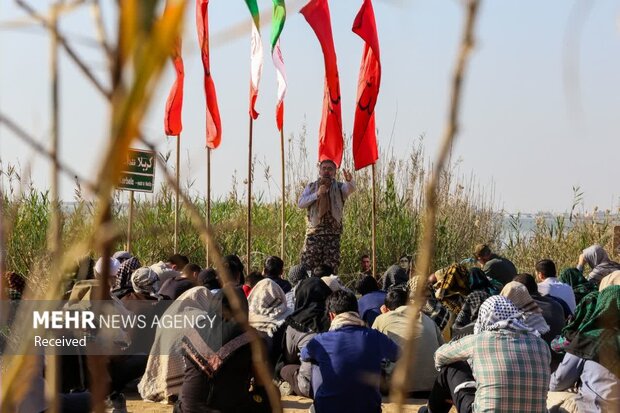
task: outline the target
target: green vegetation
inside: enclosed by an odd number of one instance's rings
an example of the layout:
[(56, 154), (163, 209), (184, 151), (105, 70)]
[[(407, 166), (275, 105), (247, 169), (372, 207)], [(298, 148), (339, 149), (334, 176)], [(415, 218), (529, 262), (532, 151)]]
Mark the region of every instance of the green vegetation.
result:
[[(508, 217), (506, 226), (504, 214), (496, 210), (491, 192), (480, 189), (473, 178), (466, 180), (456, 174), (458, 164), (452, 163), (441, 179), (435, 262), (436, 268), (470, 256), (475, 243), (491, 241), (500, 253), (512, 259), (521, 271), (532, 271), (534, 263), (540, 258), (551, 257), (561, 267), (573, 265), (582, 249), (597, 242), (610, 247), (614, 218), (609, 211), (602, 215), (580, 216), (576, 211), (581, 196), (576, 189), (576, 200), (569, 216), (555, 217), (554, 223), (539, 217), (534, 230), (523, 231), (519, 215)], [(416, 254), (422, 231), (423, 186), (428, 173), (421, 139), (413, 147), (407, 158), (385, 157), (377, 165), (377, 269), (382, 272), (403, 254)], [(48, 258), (45, 249), (50, 203), (49, 196), (21, 178), (15, 167), (5, 165), (2, 171), (4, 192), (3, 204), (7, 230), (7, 269), (25, 273), (45, 273)], [(170, 256), (173, 248), (174, 192), (163, 184), (154, 195), (138, 197), (135, 204), (132, 249), (144, 264), (155, 262)], [(355, 174), (358, 190), (346, 203), (344, 220), (345, 230), (342, 240), (341, 274), (352, 274), (357, 271), (358, 256), (371, 251), (371, 226), (372, 192), (371, 169), (367, 168)], [(304, 240), (305, 214), (294, 204), (305, 184), (314, 177), (314, 167), (307, 162), (303, 130), (299, 137), (289, 139), (286, 231), (285, 260), (287, 267), (296, 263)], [(212, 223), (220, 249), (224, 254), (237, 253), (245, 260), (245, 194), (237, 194), (237, 180), (233, 179), (233, 188), (227, 196), (212, 202)], [(260, 193), (254, 198), (252, 268), (259, 268), (266, 255), (280, 255), (280, 203), (263, 200), (266, 195)], [(93, 227), (94, 205), (84, 198), (78, 183), (75, 193), (75, 203), (63, 207), (63, 244), (67, 246), (79, 239)], [(181, 205), (179, 248), (191, 261), (203, 264), (205, 260), (204, 246)], [(127, 230), (127, 204), (119, 191), (116, 195), (113, 212), (118, 234), (115, 250), (123, 249)], [(193, 201), (204, 214), (205, 200), (194, 196)], [(265, 178), (269, 183), (274, 181), (265, 167)]]

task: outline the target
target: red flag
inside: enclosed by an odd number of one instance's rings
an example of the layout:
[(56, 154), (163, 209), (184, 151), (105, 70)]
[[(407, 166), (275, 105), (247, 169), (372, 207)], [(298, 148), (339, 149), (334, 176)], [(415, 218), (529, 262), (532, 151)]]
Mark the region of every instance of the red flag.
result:
[(330, 159), (339, 167), (342, 160), (343, 148), (343, 142), (341, 112), (341, 100), (336, 55), (333, 40), (329, 8), (327, 0), (311, 0), (300, 10), (315, 33), (320, 43), (324, 55), (325, 71), (325, 86), (323, 110), (319, 135), (319, 161)]
[(371, 0), (364, 1), (353, 23), (352, 31), (360, 36), (365, 42), (364, 50), (362, 58), (358, 83), (357, 100), (353, 133), (353, 156), (356, 171), (360, 169), (375, 163), (378, 158), (378, 151), (375, 124), (375, 107), (379, 91), (381, 78), (381, 70), (379, 46), (375, 18)]
[(182, 112), (183, 96), (184, 74), (184, 66), (181, 51), (181, 41), (179, 38), (172, 55), (172, 60), (176, 73), (176, 79), (169, 93), (166, 104), (164, 124), (166, 135), (173, 136), (179, 136), (182, 130)]
[(221, 123), (215, 87), (210, 71), (209, 52), (208, 15), (208, 6), (209, 0), (196, 0), (196, 14), (197, 28), (202, 60), (204, 71), (204, 87), (206, 99), (206, 124), (207, 148), (214, 149), (220, 145), (221, 139)]

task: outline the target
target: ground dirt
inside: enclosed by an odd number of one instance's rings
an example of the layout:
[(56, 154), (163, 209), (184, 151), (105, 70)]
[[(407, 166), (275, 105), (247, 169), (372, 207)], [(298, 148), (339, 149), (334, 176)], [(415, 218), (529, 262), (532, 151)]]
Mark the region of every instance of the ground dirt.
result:
[[(137, 396), (128, 396), (127, 406), (129, 413), (172, 413), (172, 406), (162, 404), (143, 401)], [(298, 413), (307, 412), (310, 406), (312, 401), (309, 399), (297, 396), (288, 396), (283, 398), (284, 413)], [(416, 413), (420, 407), (425, 403), (425, 400), (413, 399), (409, 399), (403, 411), (405, 413)], [(395, 405), (384, 399), (383, 408), (383, 413), (389, 413), (396, 412)]]

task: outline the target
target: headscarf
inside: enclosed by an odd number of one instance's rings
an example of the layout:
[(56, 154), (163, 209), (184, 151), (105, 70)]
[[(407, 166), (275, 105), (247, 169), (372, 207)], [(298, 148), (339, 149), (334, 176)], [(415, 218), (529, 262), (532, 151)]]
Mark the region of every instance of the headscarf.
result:
[(133, 272), (131, 276), (131, 282), (134, 292), (139, 293), (147, 294), (148, 295), (157, 293), (159, 289), (159, 279), (157, 273), (148, 267), (141, 267)]
[(524, 323), (531, 328), (537, 331), (541, 334), (545, 334), (551, 329), (542, 315), (542, 311), (536, 302), (533, 300), (525, 286), (519, 282), (515, 281), (511, 281), (505, 285), (499, 295), (503, 296), (507, 298), (520, 310), (524, 313)]
[(485, 331), (495, 331), (506, 330), (521, 333), (530, 333), (539, 336), (539, 332), (529, 327), (523, 323), (523, 313), (519, 311), (515, 305), (506, 297), (500, 295), (496, 295), (487, 299), (481, 306), (478, 318), (474, 327), (474, 334), (478, 334)]
[(22, 298), (23, 292), (25, 288), (26, 282), (25, 278), (22, 275), (15, 272), (10, 271), (5, 274), (8, 288), (8, 298), (11, 300), (19, 300)]
[(592, 270), (588, 275), (588, 280), (592, 280), (598, 284), (602, 278), (616, 270), (620, 270), (620, 264), (610, 260), (608, 255), (601, 245), (595, 244), (583, 250), (584, 261), (589, 265)]
[[(114, 258), (110, 258), (109, 270), (109, 274), (110, 278), (115, 276), (120, 265), (120, 263), (118, 260)], [(100, 257), (97, 261), (94, 267), (94, 269), (98, 274), (102, 274), (103, 268), (103, 257)]]
[(577, 305), (581, 300), (581, 299), (591, 292), (596, 290), (596, 285), (590, 282), (585, 278), (580, 270), (576, 268), (565, 268), (560, 272), (559, 279), (562, 282), (570, 286), (573, 290), (575, 297)]
[(293, 266), (289, 269), (288, 276), (288, 280), (293, 287), (303, 280), (308, 278), (307, 268), (302, 264), (297, 265)]
[(259, 331), (266, 333), (268, 336), (273, 337), (274, 332), (284, 323), (291, 311), (287, 306), (285, 292), (272, 280), (267, 278), (258, 282), (251, 291), (247, 298), (249, 309), (249, 322), (252, 327)]
[(126, 251), (116, 251), (112, 256), (112, 258), (114, 258), (118, 260), (118, 261), (122, 263), (127, 260), (131, 258), (132, 258), (132, 256), (130, 252)]
[(114, 287), (115, 289), (119, 289), (124, 288), (128, 286), (130, 282), (131, 274), (137, 269), (141, 267), (140, 261), (135, 257), (130, 257), (130, 258), (121, 263), (116, 274), (116, 281)]
[(360, 318), (358, 312), (352, 311), (342, 313), (338, 314), (331, 322), (330, 326), (329, 331), (333, 331), (346, 326), (358, 326), (362, 327), (366, 326), (365, 321)]
[[(181, 341), (184, 335), (185, 331), (181, 329), (164, 328), (161, 324), (157, 329), (154, 341), (150, 351), (145, 372), (138, 386), (139, 393), (143, 399), (157, 402), (162, 401), (167, 401), (180, 394), (183, 382), (185, 366), (181, 350)], [(213, 316), (205, 311), (210, 305), (213, 295), (206, 287), (198, 286), (186, 291), (174, 300), (162, 316), (172, 316), (180, 314), (190, 316)]]
[(316, 333), (326, 331), (329, 325), (326, 313), (326, 299), (333, 292), (320, 278), (312, 277), (302, 281), (297, 287), (295, 295), (295, 310), (286, 320), (288, 325), (301, 332), (314, 332)]
[(433, 286), (435, 293), (435, 297), (450, 311), (456, 314), (460, 313), (464, 298), (470, 293), (469, 282), (469, 274), (465, 266), (455, 263), (446, 268), (441, 269), (435, 272), (435, 276), (437, 281)]
[(601, 291), (606, 288), (613, 285), (620, 285), (620, 270), (617, 270), (603, 278), (599, 286), (599, 291)]
[[(186, 335), (182, 340), (182, 347), (187, 357), (194, 362), (203, 373), (212, 378), (230, 357), (240, 348), (250, 343), (251, 337), (242, 327), (232, 315), (227, 315), (230, 311), (230, 305), (224, 289), (215, 294), (207, 310), (207, 314), (215, 314), (214, 323), (207, 328), (199, 329), (189, 329)], [(241, 310), (247, 317), (248, 309), (248, 303), (241, 289), (232, 287), (224, 287), (228, 292), (236, 295), (242, 306)]]
[(330, 289), (333, 292), (345, 289), (345, 288), (337, 275), (331, 275), (327, 276), (321, 277), (321, 279)]
[(599, 292), (590, 293), (577, 307), (574, 321), (565, 327), (563, 331), (570, 343), (565, 350), (570, 353), (587, 360), (592, 360), (602, 365), (619, 378), (620, 375), (620, 286), (614, 285), (606, 288)]
[(386, 271), (383, 277), (383, 287), (382, 289), (386, 291), (393, 286), (408, 283), (409, 279), (407, 272), (403, 268), (398, 265), (391, 265)]

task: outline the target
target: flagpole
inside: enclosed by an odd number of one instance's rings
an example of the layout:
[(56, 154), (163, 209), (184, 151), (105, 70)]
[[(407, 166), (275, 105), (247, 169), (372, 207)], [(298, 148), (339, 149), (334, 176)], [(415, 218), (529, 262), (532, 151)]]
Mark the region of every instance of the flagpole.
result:
[[(211, 224), (211, 148), (207, 148), (207, 184), (206, 207), (206, 223), (208, 229)], [(210, 262), (209, 251), (209, 242), (207, 238), (206, 245), (206, 266), (208, 267)]]
[(130, 191), (130, 200), (129, 204), (128, 221), (127, 242), (127, 246), (126, 247), (128, 252), (131, 253), (132, 230), (133, 220), (134, 198), (134, 191)]
[(286, 214), (285, 210), (286, 204), (285, 176), (285, 157), (284, 142), (284, 138), (283, 125), (280, 131), (281, 160), (281, 195), (282, 199), (281, 212), (281, 259), (286, 262), (285, 255), (285, 230)]
[(371, 241), (372, 255), (372, 271), (374, 276), (377, 277), (376, 264), (376, 202), (376, 189), (375, 162), (372, 165), (372, 237)]
[(247, 254), (246, 258), (248, 273), (251, 267), (251, 232), (252, 212), (251, 214), (252, 206), (252, 151), (253, 129), (253, 119), (250, 113), (249, 120), (249, 134), (248, 157), (248, 176), (247, 180), (248, 184), (247, 199), (247, 233), (246, 248)]
[(176, 145), (176, 179), (175, 198), (174, 221), (174, 253), (176, 254), (178, 251), (178, 231), (179, 199), (179, 194), (180, 172), (180, 143), (181, 135), (180, 132), (177, 136)]

